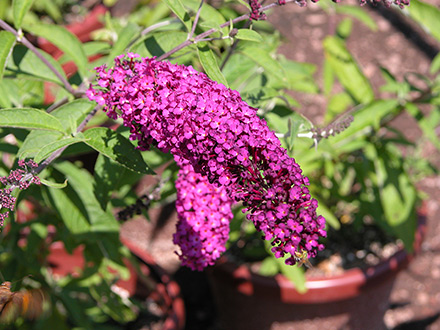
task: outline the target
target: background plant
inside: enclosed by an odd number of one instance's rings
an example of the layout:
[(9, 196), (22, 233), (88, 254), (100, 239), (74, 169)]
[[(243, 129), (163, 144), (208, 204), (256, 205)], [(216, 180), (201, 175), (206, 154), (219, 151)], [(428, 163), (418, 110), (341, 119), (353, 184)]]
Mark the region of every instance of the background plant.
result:
[[(337, 229), (346, 224), (361, 230), (365, 220), (374, 219), (383, 229), (402, 240), (407, 248), (411, 248), (415, 224), (415, 212), (419, 196), (414, 184), (419, 177), (435, 170), (426, 160), (403, 156), (399, 146), (412, 147), (416, 156), (420, 145), (407, 141), (399, 131), (391, 128), (390, 121), (405, 110), (416, 118), (426, 139), (439, 148), (440, 144), (433, 130), (439, 124), (439, 55), (431, 65), (432, 76), (409, 75), (404, 81), (398, 81), (383, 67), (383, 74), (388, 84), (382, 87), (391, 93), (388, 98), (376, 99), (370, 84), (346, 45), (350, 32), (350, 21), (354, 18), (370, 26), (375, 25), (362, 8), (320, 2), (326, 10), (346, 13), (349, 18), (341, 23), (335, 33), (325, 39), (324, 87), (319, 88), (314, 79), (315, 66), (289, 60), (277, 53), (282, 37), (265, 21), (249, 21), (249, 8), (244, 2), (227, 2), (218, 7), (199, 1), (165, 1), (139, 4), (129, 16), (122, 18), (103, 16), (104, 28), (93, 33), (94, 41), (82, 43), (60, 24), (66, 22), (65, 13), (73, 10), (75, 2), (47, 0), (43, 2), (21, 1), (3, 1), (0, 8), (0, 75), (1, 175), (5, 176), (17, 166), (18, 159), (31, 158), (41, 165), (37, 169), (44, 185), (33, 186), (17, 195), (16, 212), (10, 216), (1, 234), (1, 274), (7, 280), (19, 279), (29, 274), (26, 285), (46, 288), (51, 294), (53, 312), (31, 326), (44, 328), (49, 324), (57, 324), (57, 328), (76, 326), (90, 328), (110, 320), (125, 323), (134, 318), (133, 305), (116, 295), (110, 288), (116, 279), (129, 275), (122, 259), (130, 255), (117, 238), (120, 226), (114, 214), (139, 200), (131, 188), (144, 174), (153, 174), (153, 169), (168, 163), (170, 156), (155, 151), (139, 152), (128, 138), (129, 132), (121, 126), (115, 130), (107, 128), (114, 124), (91, 102), (84, 98), (84, 92), (94, 77), (93, 68), (104, 63), (111, 65), (115, 56), (128, 51), (147, 57), (155, 56), (176, 63), (194, 66), (197, 70), (206, 72), (210, 78), (239, 91), (245, 101), (258, 109), (311, 180), (312, 195), (319, 200), (319, 212), (325, 216), (329, 226)], [(300, 289), (304, 280), (298, 267), (287, 267), (263, 249), (252, 249), (254, 242), (262, 242), (253, 229), (241, 217), (239, 209), (231, 226), (230, 247), (247, 245), (246, 256), (263, 261), (262, 273), (269, 274), (280, 271), (293, 279)], [(60, 280), (52, 279), (46, 257), (51, 242), (62, 241), (69, 252), (82, 245), (88, 265), (77, 279), (70, 276)], [(300, 105), (287, 91), (328, 95), (329, 102), (324, 127), (314, 127), (311, 121), (295, 111)], [(435, 7), (413, 0), (408, 14), (439, 40), (437, 24), (440, 20), (440, 11)], [(175, 193), (173, 181), (178, 167), (169, 164), (161, 178), (160, 195), (152, 204), (171, 200)], [(33, 44), (37, 37), (45, 38), (65, 53), (56, 59)], [(43, 93), (48, 83), (55, 99), (47, 104)], [(61, 67), (73, 62), (77, 69), (66, 75)], [(274, 1), (266, 9), (278, 10), (278, 3)], [(342, 92), (332, 92), (335, 85), (342, 87)], [(16, 326), (26, 326), (18, 319)], [(118, 272), (107, 272), (109, 266)]]

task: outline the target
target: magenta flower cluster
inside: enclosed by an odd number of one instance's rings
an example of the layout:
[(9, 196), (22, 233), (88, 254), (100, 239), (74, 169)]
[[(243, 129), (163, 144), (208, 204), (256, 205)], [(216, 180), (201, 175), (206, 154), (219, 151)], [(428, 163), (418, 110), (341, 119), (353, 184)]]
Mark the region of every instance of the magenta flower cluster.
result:
[(194, 270), (202, 270), (209, 265), (213, 265), (215, 261), (224, 252), (229, 233), (229, 223), (233, 216), (231, 209), (232, 201), (228, 196), (224, 187), (220, 186), (218, 187), (208, 182), (207, 177), (195, 172), (192, 166), (188, 164), (183, 166), (179, 171), (179, 175), (176, 184), (177, 193), (176, 208), (178, 216), (177, 230), (173, 237), (174, 243), (180, 246), (182, 253), (178, 255), (181, 260), (183, 265), (187, 266)]
[(311, 198), (307, 187), (308, 181), (293, 158), (289, 157), (274, 132), (270, 131), (265, 121), (257, 116), (256, 110), (243, 101), (238, 92), (227, 88), (190, 67), (157, 61), (153, 58), (141, 58), (134, 54), (116, 57), (114, 68), (97, 67), (97, 84), (88, 90), (89, 98), (98, 102), (111, 118), (121, 117), (125, 125), (131, 128), (131, 139), (136, 139), (140, 149), (147, 149), (152, 144), (164, 152), (171, 152), (179, 165), (191, 164), (196, 172), (206, 176), (208, 181), (215, 185), (223, 186), (229, 198), (244, 205), (247, 216), (262, 233), (265, 239), (272, 240), (273, 251), (278, 258), (287, 255), (286, 264), (296, 264), (295, 253), (307, 252), (307, 256), (314, 257), (318, 251), (324, 248), (318, 241), (319, 237), (326, 237), (324, 217), (316, 215), (317, 201)]
[(0, 209), (8, 210), (0, 213), (0, 229), (3, 225), (5, 220), (9, 215), (9, 211), (13, 211), (15, 206), (16, 198), (11, 195), (14, 189), (24, 190), (28, 188), (31, 183), (40, 184), (40, 179), (33, 174), (33, 170), (38, 166), (32, 159), (27, 162), (23, 160), (19, 160), (18, 164), (21, 168), (14, 170), (10, 172), (9, 176), (0, 177), (0, 183), (8, 187), (6, 188), (0, 189)]

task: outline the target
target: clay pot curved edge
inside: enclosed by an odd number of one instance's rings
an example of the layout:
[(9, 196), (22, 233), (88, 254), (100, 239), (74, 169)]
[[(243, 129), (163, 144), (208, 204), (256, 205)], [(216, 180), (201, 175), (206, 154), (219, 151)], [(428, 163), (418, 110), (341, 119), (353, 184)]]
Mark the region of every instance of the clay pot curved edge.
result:
[(295, 289), (293, 284), (284, 275), (279, 274), (274, 277), (268, 277), (253, 273), (246, 265), (238, 265), (222, 257), (211, 270), (211, 274), (217, 279), (226, 282), (236, 287), (237, 291), (249, 296), (254, 295), (263, 295), (267, 297), (273, 297), (281, 299), (282, 302), (290, 304), (310, 304), (331, 302), (344, 300), (357, 296), (370, 285), (387, 277), (395, 275), (398, 271), (406, 267), (415, 254), (420, 251), (422, 241), (426, 232), (426, 208), (424, 205), (418, 211), (418, 224), (414, 244), (414, 252), (408, 253), (403, 248), (387, 259), (374, 266), (366, 268), (355, 268), (347, 270), (343, 274), (335, 276), (325, 277), (308, 278), (306, 284), (308, 290), (305, 294), (301, 294)]

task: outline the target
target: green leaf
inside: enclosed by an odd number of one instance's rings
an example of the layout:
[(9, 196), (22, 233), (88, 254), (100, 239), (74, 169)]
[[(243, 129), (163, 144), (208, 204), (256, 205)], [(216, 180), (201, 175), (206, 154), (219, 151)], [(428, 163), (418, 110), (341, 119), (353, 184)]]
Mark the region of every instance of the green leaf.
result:
[[(12, 55), (8, 60), (6, 70), (7, 68), (9, 74), (14, 73), (18, 75), (21, 74), (29, 76), (29, 78), (47, 80), (64, 86), (54, 72), (48, 68), (46, 64), (31, 51), (26, 47), (18, 44), (14, 49)], [(51, 56), (40, 50), (43, 56), (64, 78), (66, 78), (65, 74), (60, 64)]]
[(223, 74), (227, 79), (230, 85), (230, 88), (240, 90), (241, 93), (243, 90), (243, 85), (246, 86), (246, 81), (254, 76), (256, 67), (254, 61), (248, 57), (242, 54), (238, 53), (234, 53), (226, 63), (222, 71)]
[(288, 257), (283, 257), (285, 258), (276, 258), (276, 260), (280, 269), (281, 273), (285, 276), (294, 284), (295, 288), (299, 293), (303, 293), (307, 292), (306, 281), (306, 279), (303, 268), (295, 265), (291, 266), (292, 265), (286, 265), (284, 260)]
[(425, 116), (419, 108), (415, 104), (411, 103), (407, 103), (405, 106), (406, 110), (413, 118), (417, 120), (418, 124), (424, 135), (440, 152), (440, 140), (436, 133), (436, 129), (440, 122), (440, 108), (436, 107), (433, 108), (429, 116)]
[(33, 0), (14, 0), (13, 3), (13, 19), (14, 25), (17, 30), (20, 28), (24, 17), (31, 7), (33, 2)]
[(40, 178), (40, 182), (44, 185), (52, 188), (59, 189), (65, 188), (67, 185), (67, 180), (66, 180), (62, 183), (58, 183), (50, 181)]
[[(108, 283), (102, 282), (98, 285), (90, 285), (90, 293), (95, 300), (97, 304), (104, 313), (108, 315), (117, 322), (124, 324), (128, 322), (133, 321), (136, 317), (135, 313), (130, 307), (123, 303), (121, 296), (114, 292), (111, 288)], [(110, 266), (105, 265), (107, 270)]]
[(94, 174), (96, 185), (94, 191), (96, 197), (100, 204), (102, 209), (105, 210), (111, 195), (112, 191), (116, 190), (119, 186), (122, 178), (127, 170), (123, 167), (109, 158), (104, 156), (100, 154), (97, 159), (94, 169)]
[(430, 68), (430, 73), (433, 74), (439, 71), (440, 71), (440, 51), (435, 57), (432, 62)]
[(198, 43), (197, 45), (198, 55), (205, 72), (211, 79), (220, 83), (227, 87), (228, 87), (228, 84), (220, 69), (215, 56), (206, 43)]
[(54, 110), (51, 114), (58, 119), (63, 126), (65, 130), (66, 134), (75, 134), (78, 127), (85, 118), (93, 109), (96, 105), (96, 103), (85, 99), (78, 99), (63, 105), (60, 107)]
[(253, 30), (245, 29), (239, 29), (237, 35), (236, 33), (235, 38), (242, 40), (245, 40), (257, 42), (263, 42), (263, 39), (261, 35), (257, 32)]
[(111, 232), (119, 230), (119, 224), (111, 213), (106, 212), (102, 209), (93, 192), (95, 183), (91, 174), (84, 169), (81, 169), (69, 162), (55, 164), (55, 168), (64, 174), (68, 180), (69, 184), (74, 190), (79, 198), (86, 212), (85, 216), (92, 225), (91, 230), (94, 231), (98, 231)]
[(411, 0), (411, 5), (407, 9), (409, 12), (411, 18), (413, 19), (432, 35), (435, 38), (440, 42), (440, 10), (436, 6), (416, 0), (413, 1)]
[(191, 31), (191, 24), (190, 17), (188, 13), (185, 9), (181, 1), (179, 0), (163, 0), (170, 9), (182, 22), (185, 26), (188, 32)]
[(25, 27), (32, 34), (45, 38), (56, 46), (65, 53), (69, 55), (78, 67), (81, 76), (86, 77), (88, 73), (87, 72), (87, 66), (88, 60), (85, 53), (84, 49), (81, 43), (77, 37), (65, 28), (66, 27), (50, 24), (39, 24), (33, 24)]
[(26, 137), (23, 143), (18, 152), (17, 157), (21, 159), (26, 158), (32, 158), (47, 144), (62, 139), (64, 135), (58, 132), (38, 130), (32, 130)]
[(302, 63), (288, 60), (281, 58), (279, 61), (284, 71), (285, 76), (289, 85), (289, 90), (293, 90), (305, 92), (310, 93), (319, 93), (319, 88), (314, 79), (313, 74), (316, 70), (316, 66), (312, 64), (306, 63)]
[(57, 150), (70, 145), (81, 142), (85, 142), (83, 138), (75, 137), (68, 137), (51, 143), (47, 143), (38, 153), (34, 158), (35, 163), (40, 163), (41, 161), (45, 159)]
[(401, 160), (395, 161), (394, 157), (384, 150), (378, 150), (375, 162), (376, 173), (380, 190), (380, 197), (382, 206), (384, 210), (386, 221), (391, 227), (393, 231), (403, 242), (407, 251), (412, 251), (415, 231), (417, 223), (416, 212), (417, 192), (414, 185), (411, 182), (408, 176), (401, 166)]
[(339, 93), (331, 95), (330, 99), (328, 102), (328, 108), (325, 117), (325, 122), (329, 122), (337, 116), (343, 112), (349, 108), (347, 107), (353, 106), (353, 99), (345, 92), (341, 92), (343, 93)]
[(8, 109), (0, 109), (0, 127), (10, 127), (30, 129), (44, 130), (61, 132), (65, 132), (63, 127), (58, 119), (42, 110), (30, 108), (12, 108)]
[(330, 63), (327, 59), (324, 59), (323, 68), (323, 87), (324, 95), (329, 96), (333, 88), (333, 87), (335, 80), (335, 74), (332, 67)]
[(0, 80), (3, 78), (3, 74), (5, 69), (6, 62), (8, 58), (12, 51), (13, 47), (15, 43), (15, 38), (14, 34), (8, 31), (0, 31)]
[(284, 83), (287, 81), (285, 73), (282, 66), (276, 59), (272, 58), (268, 52), (260, 47), (253, 46), (249, 46), (242, 49), (241, 52), (259, 65), (264, 68), (265, 72), (269, 75), (274, 75), (279, 81)]
[(340, 38), (329, 36), (324, 41), (324, 46), (326, 59), (331, 66), (335, 75), (336, 75), (343, 86), (358, 103), (368, 103), (374, 99), (374, 92), (368, 80), (364, 75), (356, 62), (346, 47), (345, 43)]
[(278, 264), (274, 259), (272, 256), (268, 256), (262, 261), (261, 266), (258, 273), (264, 276), (274, 276), (279, 273), (279, 268)]
[(314, 198), (318, 200), (318, 204), (317, 213), (321, 215), (326, 219), (326, 223), (336, 230), (340, 229), (340, 223), (338, 219), (330, 209), (325, 205), (323, 201), (315, 196), (313, 196)]
[(338, 6), (334, 6), (336, 13), (345, 14), (357, 19), (363, 23), (373, 31), (377, 31), (378, 28), (376, 22), (371, 17), (366, 10), (358, 6), (340, 5), (336, 5)]
[(86, 218), (81, 211), (78, 204), (71, 199), (64, 190), (58, 189), (48, 189), (50, 195), (54, 202), (54, 205), (68, 230), (73, 234), (77, 234), (86, 233), (90, 231), (90, 225)]
[(292, 265), (286, 265), (285, 260), (289, 257), (285, 256), (284, 258), (276, 258), (273, 254), (271, 250), (272, 246), (270, 242), (265, 240), (264, 244), (266, 251), (270, 256), (277, 264), (281, 273), (289, 279), (295, 287), (295, 288), (299, 293), (303, 293), (307, 292), (305, 272), (302, 268), (295, 265), (291, 266)]
[[(130, 51), (138, 54), (143, 57), (147, 57), (160, 56), (166, 52), (174, 48), (185, 41), (187, 37), (187, 33), (180, 31), (166, 31), (164, 32), (159, 32), (152, 35), (148, 35), (146, 38), (142, 39), (134, 44), (130, 49)], [(176, 56), (181, 56), (185, 53), (191, 48), (189, 47), (174, 54)]]
[[(201, 7), (198, 25), (197, 27), (202, 27), (215, 28), (219, 31), (224, 34), (228, 34), (228, 26), (220, 30), (220, 25), (226, 22), (226, 20), (220, 11), (212, 6), (205, 2)], [(185, 7), (189, 8), (191, 10), (189, 11), (193, 16), (199, 9), (201, 1), (197, 0), (185, 0), (184, 3)]]
[(118, 35), (118, 38), (114, 45), (112, 46), (111, 51), (108, 57), (107, 64), (112, 64), (113, 61), (116, 56), (123, 54), (126, 48), (134, 38), (139, 32), (139, 28), (136, 24), (132, 23), (128, 23), (120, 32)]
[(9, 90), (11, 83), (10, 85), (11, 80), (4, 80), (0, 79), (0, 108), (9, 108), (13, 107), (13, 105), (10, 99), (11, 94), (9, 93), (8, 92), (8, 88)]
[(343, 39), (347, 39), (350, 35), (351, 34), (353, 21), (351, 19), (345, 18), (347, 19), (344, 19), (338, 24), (337, 29), (337, 35)]
[(85, 131), (84, 136), (86, 140), (85, 143), (94, 149), (121, 165), (131, 170), (139, 173), (150, 174), (154, 173), (148, 166), (143, 159), (139, 151), (134, 147), (132, 143), (120, 134), (107, 128), (100, 127), (98, 128), (93, 128)]

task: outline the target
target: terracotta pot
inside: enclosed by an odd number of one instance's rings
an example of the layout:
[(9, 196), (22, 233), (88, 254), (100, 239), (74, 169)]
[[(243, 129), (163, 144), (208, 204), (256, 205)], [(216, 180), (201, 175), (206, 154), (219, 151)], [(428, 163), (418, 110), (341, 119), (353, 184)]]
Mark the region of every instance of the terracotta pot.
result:
[[(140, 298), (148, 298), (156, 302), (163, 315), (166, 315), (161, 329), (166, 330), (183, 330), (185, 322), (185, 309), (183, 300), (180, 293), (180, 288), (162, 268), (156, 264), (153, 258), (145, 251), (138, 248), (135, 244), (128, 240), (123, 240), (123, 244), (127, 246), (133, 254), (137, 256), (140, 260), (140, 269), (144, 276), (151, 278), (156, 282), (153, 293), (145, 287), (142, 280), (137, 274), (134, 268), (130, 263), (126, 262), (127, 267), (130, 271), (130, 278), (127, 280), (119, 280), (116, 284), (117, 287), (126, 291), (131, 296), (136, 296)], [(50, 266), (53, 275), (62, 277), (67, 275), (78, 276), (80, 270), (84, 267), (83, 246), (78, 246), (71, 255), (66, 251), (62, 242), (55, 242), (50, 246), (49, 253), (47, 260)]]
[[(398, 272), (407, 266), (413, 256), (402, 249), (386, 260), (373, 267), (363, 268), (356, 268), (345, 271), (342, 275), (317, 278), (308, 278), (306, 284), (308, 291), (304, 294), (298, 293), (291, 282), (285, 276), (266, 277), (253, 273), (245, 265), (239, 266), (223, 259), (209, 272), (213, 292), (216, 300), (220, 322), (224, 330), (244, 329), (263, 330), (293, 329), (297, 330), (304, 329), (310, 330), (317, 329), (385, 329), (383, 317), (388, 307), (388, 300), (393, 284)], [(426, 214), (423, 210), (419, 216), (419, 224), (414, 245), (415, 252), (419, 251), (426, 228)]]

